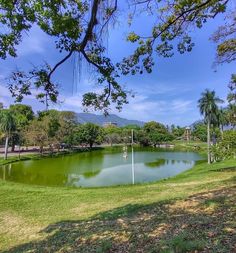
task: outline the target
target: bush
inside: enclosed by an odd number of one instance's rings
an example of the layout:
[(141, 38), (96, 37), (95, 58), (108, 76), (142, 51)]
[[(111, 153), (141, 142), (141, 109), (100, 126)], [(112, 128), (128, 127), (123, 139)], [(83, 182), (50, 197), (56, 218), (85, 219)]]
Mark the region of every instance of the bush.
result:
[(223, 139), (217, 144), (211, 147), (211, 150), (213, 161), (218, 161), (231, 158), (235, 158), (236, 156), (236, 131), (234, 130), (228, 130), (223, 132)]

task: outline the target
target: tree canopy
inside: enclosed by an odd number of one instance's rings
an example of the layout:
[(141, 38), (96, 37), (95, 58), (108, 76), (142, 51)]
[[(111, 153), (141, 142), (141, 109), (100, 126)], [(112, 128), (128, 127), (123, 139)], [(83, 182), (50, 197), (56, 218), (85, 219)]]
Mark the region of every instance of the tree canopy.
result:
[[(191, 31), (196, 28), (200, 28), (210, 19), (215, 18), (218, 14), (230, 12), (230, 0), (162, 0), (131, 0), (127, 1), (113, 0), (95, 0), (91, 1), (83, 0), (32, 0), (12, 1), (0, 0), (0, 23), (2, 27), (0, 34), (0, 56), (3, 60), (10, 56), (17, 57), (17, 47), (22, 41), (22, 36), (34, 26), (38, 27), (49, 36), (55, 40), (55, 48), (62, 54), (62, 58), (53, 65), (47, 63), (37, 66), (30, 70), (18, 70), (13, 72), (8, 83), (11, 92), (18, 102), (22, 100), (24, 96), (32, 93), (31, 89), (35, 87), (38, 91), (36, 97), (48, 105), (49, 101), (57, 102), (58, 93), (58, 85), (52, 77), (59, 67), (75, 54), (79, 55), (94, 68), (97, 75), (97, 82), (102, 88), (100, 93), (92, 92), (84, 94), (82, 103), (86, 107), (92, 107), (97, 110), (102, 110), (107, 113), (111, 103), (115, 103), (117, 109), (121, 110), (122, 106), (128, 102), (129, 91), (122, 86), (119, 79), (120, 75), (141, 74), (145, 71), (151, 73), (154, 63), (155, 55), (166, 57), (171, 57), (177, 49), (180, 53), (190, 52), (194, 44), (191, 37)], [(127, 41), (135, 45), (134, 52), (130, 56), (124, 55), (122, 62), (115, 62), (110, 58), (102, 39), (105, 32), (117, 20), (123, 8), (128, 16), (127, 21), (130, 25), (136, 17), (145, 13), (152, 15), (155, 21), (149, 28), (150, 35), (139, 34), (139, 31), (128, 31)], [(227, 34), (222, 34), (222, 27), (214, 37), (214, 41), (221, 43), (218, 47), (218, 54), (221, 58), (225, 51), (225, 46), (229, 49), (226, 57), (231, 60), (222, 60), (228, 62), (234, 59), (235, 39), (231, 37), (234, 27), (229, 26)]]

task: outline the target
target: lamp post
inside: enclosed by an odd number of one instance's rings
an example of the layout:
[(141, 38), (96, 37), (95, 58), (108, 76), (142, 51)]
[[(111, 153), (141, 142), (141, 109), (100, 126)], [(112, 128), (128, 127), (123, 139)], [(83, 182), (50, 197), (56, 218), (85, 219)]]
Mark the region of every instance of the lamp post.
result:
[(134, 135), (134, 131), (132, 128), (131, 133), (131, 138), (132, 152), (132, 184), (134, 184), (134, 176), (135, 178), (134, 171), (134, 153), (133, 148), (134, 140), (133, 139)]

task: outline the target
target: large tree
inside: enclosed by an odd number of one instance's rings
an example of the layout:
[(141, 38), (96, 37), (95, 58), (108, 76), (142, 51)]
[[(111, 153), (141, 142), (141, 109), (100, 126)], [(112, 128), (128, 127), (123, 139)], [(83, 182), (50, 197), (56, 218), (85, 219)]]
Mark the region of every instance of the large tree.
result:
[(13, 118), (14, 116), (16, 128), (14, 134), (13, 134), (11, 139), (12, 145), (12, 150), (13, 152), (15, 148), (15, 144), (18, 142), (19, 146), (21, 144), (22, 140), (23, 132), (30, 122), (34, 117), (34, 113), (31, 106), (26, 105), (22, 104), (17, 104), (13, 105), (10, 105), (9, 110), (12, 114)]
[(101, 143), (103, 139), (103, 132), (101, 127), (92, 123), (86, 123), (84, 124), (79, 126), (75, 132), (74, 131), (75, 139), (75, 143), (85, 145), (89, 145), (90, 148), (92, 148), (95, 143)]
[(235, 129), (236, 125), (236, 74), (232, 74), (231, 79), (231, 80), (228, 86), (229, 88), (229, 92), (227, 98), (229, 104), (228, 107), (229, 122)]
[(232, 62), (236, 60), (236, 35), (235, 37), (236, 31), (236, 11), (234, 10), (227, 15), (225, 19), (225, 23), (219, 27), (212, 37), (212, 40), (217, 43), (217, 48), (216, 63), (219, 64), (228, 63)]
[(5, 150), (4, 159), (6, 160), (8, 156), (8, 152), (9, 138), (10, 138), (12, 134), (15, 129), (15, 120), (11, 112), (7, 109), (2, 109), (4, 110), (0, 110), (0, 130), (4, 133), (5, 137)]
[[(19, 102), (24, 96), (31, 94), (31, 87), (38, 88), (37, 98), (45, 102), (47, 108), (49, 100), (56, 102), (58, 94), (57, 85), (53, 76), (59, 67), (74, 55), (77, 55), (92, 66), (97, 74), (97, 82), (102, 88), (100, 93), (92, 92), (84, 94), (83, 101), (84, 106), (103, 110), (106, 114), (111, 103), (115, 103), (117, 109), (121, 109), (123, 104), (127, 103), (127, 91), (121, 84), (118, 78), (122, 75), (134, 74), (152, 71), (155, 55), (171, 57), (176, 49), (181, 53), (191, 50), (194, 45), (190, 35), (192, 30), (202, 27), (207, 20), (214, 18), (221, 13), (226, 13), (226, 8), (230, 8), (232, 0), (165, 0), (161, 1), (155, 0), (131, 0), (127, 1), (115, 0), (59, 0), (33, 0), (11, 1), (1, 0), (0, 5), (0, 23), (2, 27), (0, 35), (0, 57), (5, 60), (7, 56), (17, 57), (16, 47), (22, 42), (22, 35), (33, 27), (37, 26), (44, 32), (55, 40), (55, 47), (62, 54), (62, 58), (53, 65), (46, 63), (42, 66), (38, 66), (28, 71), (13, 71), (9, 84), (10, 90)], [(133, 53), (128, 56), (124, 54), (123, 61), (116, 63), (111, 60), (103, 42), (104, 32), (110, 29), (113, 22), (118, 19), (122, 8), (129, 17), (120, 19), (124, 26), (125, 19), (130, 25), (141, 13), (152, 15), (153, 20), (146, 24), (146, 34), (139, 34), (139, 31), (133, 31), (129, 27), (127, 40), (135, 45)]]
[(210, 148), (210, 139), (211, 141), (210, 130), (211, 124), (217, 124), (218, 122), (218, 117), (217, 119), (219, 109), (218, 106), (218, 104), (224, 102), (220, 98), (216, 96), (215, 91), (211, 91), (207, 89), (201, 94), (201, 97), (198, 102), (198, 107), (199, 105), (200, 112), (204, 117), (205, 121), (207, 124), (207, 136), (208, 156), (208, 163), (211, 163)]

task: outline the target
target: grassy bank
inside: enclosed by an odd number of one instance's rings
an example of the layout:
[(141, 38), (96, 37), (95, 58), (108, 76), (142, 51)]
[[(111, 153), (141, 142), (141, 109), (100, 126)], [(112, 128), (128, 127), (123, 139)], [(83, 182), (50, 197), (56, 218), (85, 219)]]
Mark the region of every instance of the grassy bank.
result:
[(235, 233), (234, 213), (236, 173), (236, 160), (230, 160), (210, 165), (203, 163), (197, 165), (192, 169), (173, 178), (155, 183), (141, 185), (91, 189), (82, 189), (30, 186), (21, 184), (0, 181), (0, 249), (4, 252), (112, 252), (190, 252), (196, 250), (207, 252), (233, 252), (233, 248), (236, 242)]

